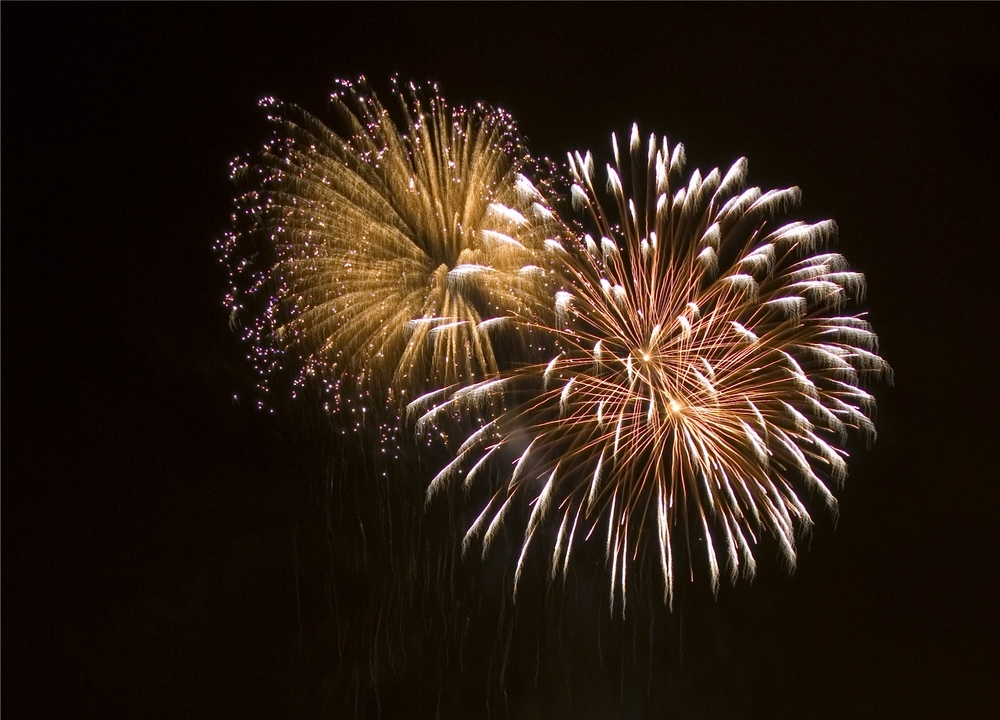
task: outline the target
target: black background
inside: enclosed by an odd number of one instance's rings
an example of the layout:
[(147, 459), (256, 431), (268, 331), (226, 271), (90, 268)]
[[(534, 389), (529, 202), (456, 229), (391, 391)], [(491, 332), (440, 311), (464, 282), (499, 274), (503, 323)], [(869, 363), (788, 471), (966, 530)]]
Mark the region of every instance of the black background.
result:
[[(232, 193), (227, 161), (259, 146), (265, 135), (256, 99), (271, 94), (324, 115), (333, 78), (364, 75), (385, 92), (390, 74), (439, 82), (450, 101), (500, 104), (516, 117), (534, 153), (560, 159), (568, 149), (588, 149), (607, 160), (611, 130), (625, 135), (632, 122), (685, 142), (691, 167), (707, 170), (748, 155), (753, 185), (804, 188), (800, 219), (836, 218), (844, 254), (869, 280), (868, 308), (897, 384), (879, 389), (878, 443), (853, 456), (838, 527), (822, 516), (793, 576), (767, 561), (753, 585), (724, 590), (692, 624), (686, 660), (657, 661), (653, 692), (634, 702), (592, 680), (604, 671), (574, 666), (572, 653), (550, 660), (537, 687), (525, 680), (536, 660), (513, 655), (507, 700), (466, 691), (441, 716), (548, 717), (932, 717), (979, 713), (996, 706), (997, 650), (997, 307), (1000, 90), (997, 6), (470, 6), (26, 6), (4, 5), (2, 56), (3, 558), (2, 707), (16, 717), (310, 717), (354, 712), (344, 679), (361, 659), (331, 651), (321, 552), (313, 551), (298, 497), (321, 463), (276, 420), (256, 412), (244, 398), (254, 379), (221, 305), (226, 278), (211, 247), (228, 225)], [(358, 705), (364, 716), (433, 717), (437, 698), (478, 670), (454, 676), (415, 669), (384, 681), (379, 699)], [(592, 632), (585, 612), (575, 613), (581, 638)]]

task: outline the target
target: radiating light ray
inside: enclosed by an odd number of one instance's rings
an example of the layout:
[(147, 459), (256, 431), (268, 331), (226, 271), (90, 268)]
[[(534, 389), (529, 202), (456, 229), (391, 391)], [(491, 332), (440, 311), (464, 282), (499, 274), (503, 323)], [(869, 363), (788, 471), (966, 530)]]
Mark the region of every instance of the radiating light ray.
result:
[[(466, 537), (469, 544), (488, 522), (484, 555), (502, 523), (526, 522), (511, 510), (521, 506), (527, 519), (515, 576), (521, 578), (529, 549), (550, 541), (549, 578), (566, 577), (573, 543), (586, 543), (602, 527), (610, 579), (610, 600), (624, 611), (631, 565), (645, 557), (660, 568), (664, 601), (671, 604), (682, 550), (693, 576), (696, 554), (707, 564), (709, 580), (716, 588), (724, 569), (729, 580), (755, 573), (753, 549), (763, 533), (775, 537), (789, 567), (796, 561), (796, 534), (812, 525), (807, 503), (815, 497), (836, 512), (836, 501), (828, 486), (840, 487), (846, 475), (844, 444), (848, 430), (873, 438), (873, 397), (858, 385), (868, 380), (891, 379), (891, 369), (877, 354), (877, 339), (862, 315), (842, 315), (847, 304), (863, 298), (864, 278), (835, 253), (817, 252), (836, 232), (832, 221), (774, 226), (772, 217), (798, 202), (799, 190), (743, 190), (748, 164), (742, 157), (727, 172), (693, 173), (683, 185), (684, 149), (651, 137), (645, 154), (635, 127), (624, 166), (613, 135), (615, 165), (607, 168), (607, 186), (615, 211), (610, 215), (599, 201), (592, 154), (569, 154), (572, 205), (585, 215), (590, 232), (558, 244), (565, 282), (552, 296), (552, 322), (519, 316), (518, 323), (558, 338), (558, 351), (547, 361), (507, 373), (505, 390), (522, 401), (491, 421), (489, 443), (467, 442), (463, 451), (478, 459), (515, 434), (532, 438)], [(433, 421), (471, 406), (469, 390), (441, 396), (420, 412)]]

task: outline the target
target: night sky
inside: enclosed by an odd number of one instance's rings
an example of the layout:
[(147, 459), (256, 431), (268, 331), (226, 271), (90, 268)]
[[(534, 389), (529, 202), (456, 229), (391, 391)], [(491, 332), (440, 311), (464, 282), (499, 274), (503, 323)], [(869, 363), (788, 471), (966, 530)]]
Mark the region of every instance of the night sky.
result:
[[(980, 716), (998, 703), (998, 604), (997, 321), (1000, 173), (1000, 12), (996, 5), (676, 6), (241, 6), (7, 6), (2, 47), (3, 412), (2, 417), (2, 710), (12, 717), (310, 717), (785, 718)], [(227, 170), (231, 158), (257, 149), (267, 134), (256, 100), (270, 94), (326, 117), (334, 78), (365, 76), (387, 97), (392, 73), (417, 81), (435, 80), (452, 103), (488, 102), (512, 112), (533, 153), (558, 159), (579, 148), (609, 159), (611, 131), (625, 135), (633, 122), (686, 144), (689, 169), (724, 167), (746, 154), (751, 185), (803, 188), (803, 205), (790, 219), (838, 221), (839, 249), (868, 280), (867, 308), (896, 385), (876, 387), (879, 438), (870, 452), (854, 443), (837, 526), (823, 512), (790, 577), (765, 543), (757, 579), (712, 595), (690, 588), (681, 613), (641, 607), (628, 624), (609, 621), (600, 583), (578, 583), (573, 598), (495, 613), (496, 579), (481, 579), (459, 662), (447, 616), (434, 597), (385, 616), (391, 631), (364, 629), (378, 621), (388, 559), (359, 561), (359, 518), (372, 511), (352, 449), (321, 440), (309, 408), (268, 417), (252, 407), (254, 375), (222, 305), (227, 277), (211, 247), (229, 226), (234, 190)], [(378, 691), (372, 689), (372, 651), (347, 639), (380, 635), (393, 661), (378, 660)], [(346, 468), (341, 493), (322, 497), (330, 467)], [(495, 645), (512, 628), (502, 682)]]

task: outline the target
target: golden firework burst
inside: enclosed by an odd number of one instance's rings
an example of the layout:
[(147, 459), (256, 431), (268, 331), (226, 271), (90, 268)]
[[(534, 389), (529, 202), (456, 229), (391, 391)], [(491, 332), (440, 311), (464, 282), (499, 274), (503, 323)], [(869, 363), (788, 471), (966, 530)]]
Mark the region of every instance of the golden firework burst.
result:
[(325, 381), (334, 401), (367, 410), (435, 388), (477, 381), (498, 371), (497, 346), (512, 315), (532, 317), (548, 312), (551, 276), (542, 252), (546, 240), (565, 234), (549, 203), (544, 184), (533, 183), (524, 173), (533, 164), (508, 113), (479, 104), (470, 109), (449, 106), (434, 87), (426, 104), (415, 86), (396, 91), (402, 121), (397, 124), (362, 78), (358, 83), (342, 82), (332, 101), (344, 129), (339, 134), (300, 108), (267, 98), (263, 102), (276, 134), (255, 160), (236, 163), (233, 174), (246, 191), (237, 200), (236, 230), (225, 239), (223, 251), (233, 271), (233, 289), (228, 299), (235, 322), (242, 323), (265, 382), (277, 368), (293, 365), (300, 384), (311, 375)]

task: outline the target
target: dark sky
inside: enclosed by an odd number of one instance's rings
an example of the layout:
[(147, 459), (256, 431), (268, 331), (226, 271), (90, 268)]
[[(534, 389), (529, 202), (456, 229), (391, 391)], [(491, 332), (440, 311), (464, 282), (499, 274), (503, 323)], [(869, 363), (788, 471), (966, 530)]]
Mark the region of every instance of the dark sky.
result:
[[(834, 217), (840, 227), (840, 249), (869, 282), (867, 306), (897, 384), (877, 388), (879, 442), (853, 454), (837, 527), (823, 515), (793, 577), (765, 560), (754, 583), (692, 601), (689, 619), (651, 612), (664, 629), (654, 642), (654, 659), (593, 665), (588, 644), (601, 624), (608, 644), (635, 642), (631, 632), (592, 618), (587, 598), (561, 612), (562, 623), (536, 612), (511, 645), (505, 698), (489, 650), (472, 650), (460, 666), (436, 657), (429, 640), (383, 675), (379, 693), (359, 692), (358, 715), (432, 717), (972, 717), (997, 704), (997, 222), (1000, 168), (1000, 55), (998, 6), (3, 6), (2, 76), (2, 710), (12, 717), (329, 717), (355, 712), (351, 677), (364, 676), (371, 661), (336, 649), (377, 580), (345, 572), (357, 535), (342, 512), (330, 533), (342, 546), (326, 549), (311, 499), (329, 461), (288, 421), (264, 417), (244, 399), (254, 378), (221, 304), (226, 276), (212, 252), (232, 209), (228, 160), (256, 148), (265, 136), (256, 101), (266, 94), (301, 104), (320, 116), (335, 79), (363, 75), (387, 91), (389, 76), (440, 81), (444, 96), (509, 109), (528, 138), (531, 150), (560, 159), (570, 148), (607, 156), (611, 130), (624, 134), (634, 120), (687, 146), (690, 168), (726, 165), (745, 154), (750, 160), (750, 182), (803, 188), (802, 219)], [(477, 617), (468, 643), (494, 643), (497, 625)], [(559, 641), (536, 642), (539, 626), (559, 627)], [(399, 612), (403, 634), (425, 632)]]

